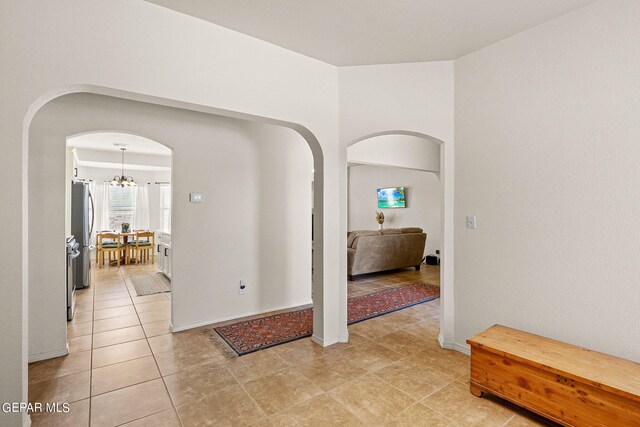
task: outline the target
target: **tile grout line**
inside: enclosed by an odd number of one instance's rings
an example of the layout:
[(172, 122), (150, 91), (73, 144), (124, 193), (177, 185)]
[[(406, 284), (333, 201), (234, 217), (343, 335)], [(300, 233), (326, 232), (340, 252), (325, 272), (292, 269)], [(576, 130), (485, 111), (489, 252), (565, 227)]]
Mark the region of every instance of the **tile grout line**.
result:
[[(131, 327), (140, 326), (144, 333), (141, 321), (137, 315), (137, 311), (135, 305), (131, 296), (131, 292), (126, 285), (126, 277), (124, 274), (122, 268), (117, 272), (121, 277), (120, 279), (125, 286), (127, 293), (138, 318), (139, 325), (135, 325)], [(124, 389), (131, 386), (142, 384), (155, 380), (155, 379), (151, 380), (145, 381), (131, 385), (121, 387), (111, 390), (95, 395), (96, 396), (100, 396), (115, 391)], [(95, 369), (98, 369), (115, 365), (121, 363), (128, 362), (132, 360), (137, 360), (148, 356), (138, 357), (124, 361), (108, 364)], [(121, 425), (141, 419), (162, 412), (167, 409), (162, 410), (152, 414), (148, 414), (142, 417), (129, 420), (122, 424)], [(93, 333), (92, 335), (92, 346), (91, 350), (92, 354), (91, 371), (91, 377), (93, 372)], [(130, 342), (137, 341), (139, 340), (131, 340), (123, 343), (111, 344), (99, 348), (105, 348), (114, 345), (124, 344)], [(128, 328), (129, 327), (125, 327), (99, 332), (101, 333), (106, 332), (115, 331)], [(145, 333), (145, 341), (151, 351), (151, 349), (148, 340)], [(94, 397), (90, 391), (90, 400)], [(96, 295), (94, 291), (94, 303), (95, 301), (95, 295)], [(91, 423), (91, 418), (89, 418), (89, 422)], [(154, 352), (151, 352), (152, 357)], [(105, 319), (99, 319), (102, 320), (107, 320)], [(159, 368), (158, 371), (160, 373)], [(157, 368), (157, 361), (156, 366)], [(155, 363), (155, 357), (154, 360)], [(165, 387), (166, 390), (166, 384)]]
[[(295, 365), (290, 363), (289, 367), (293, 369), (301, 375), (316, 387), (320, 389), (323, 392), (319, 394), (320, 395), (310, 397), (302, 400), (302, 401), (296, 403), (273, 414), (272, 415), (272, 416), (277, 414), (277, 413), (296, 406), (309, 401), (310, 400), (323, 394), (327, 394), (328, 396), (328, 391), (326, 391), (321, 387), (310, 379), (297, 369)], [(277, 356), (281, 357), (279, 354)], [(319, 357), (323, 357), (325, 356), (321, 356)], [(285, 369), (287, 368), (283, 368), (283, 370)], [(270, 417), (269, 420), (271, 420)]]
[[(148, 346), (161, 379), (166, 393), (169, 398), (171, 404), (171, 408), (176, 415), (181, 426), (184, 425), (182, 420), (176, 409), (176, 406), (166, 384), (166, 382), (157, 361), (155, 352), (153, 350), (149, 342), (149, 338), (146, 331), (142, 325), (143, 325), (139, 315), (138, 310), (135, 304), (131, 295), (131, 291), (126, 282), (123, 275), (123, 278), (131, 299), (141, 328), (145, 337), (145, 340)], [(162, 412), (167, 409), (162, 410), (153, 414), (149, 414), (144, 417), (138, 418), (140, 419)], [(171, 305), (173, 302), (171, 299)]]
[[(366, 420), (363, 420), (340, 401), (335, 398), (331, 393), (333, 391), (340, 387), (346, 386), (348, 384), (352, 383), (361, 378), (374, 374), (380, 369), (370, 372), (365, 370), (365, 374), (355, 377), (329, 390), (324, 390), (323, 388), (323, 393), (327, 394), (330, 397), (343, 407), (357, 419), (357, 420), (366, 424)], [(292, 364), (291, 366), (302, 375), (310, 381), (314, 382), (309, 379), (302, 373)], [(384, 366), (380, 368), (381, 369), (391, 364), (397, 362), (395, 361), (389, 364)], [(350, 349), (357, 346), (361, 344), (354, 344)], [(312, 398), (302, 401), (304, 402), (298, 402), (302, 403), (311, 399)], [(369, 339), (365, 338), (367, 341), (371, 341)], [(299, 403), (291, 406), (291, 407), (295, 406)], [(279, 357), (283, 358), (278, 354)], [(280, 412), (284, 410), (279, 411)]]
[[(132, 339), (125, 341), (120, 342), (113, 344), (103, 345), (99, 347), (95, 347), (94, 349), (100, 349), (108, 347), (114, 345), (124, 344), (140, 340), (144, 338), (138, 338), (136, 339)], [(118, 329), (110, 330), (102, 332), (98, 332), (97, 334), (101, 334), (120, 330), (124, 329), (137, 328), (137, 324), (136, 326), (129, 326)], [(107, 366), (109, 365), (104, 365)]]
[[(455, 424), (459, 424), (454, 420), (450, 418), (441, 412), (439, 410), (424, 402), (427, 398), (431, 396), (449, 386), (457, 381), (457, 378), (454, 378), (454, 380), (445, 384), (441, 387), (437, 388), (430, 393), (418, 400), (418, 404), (419, 403), (425, 406), (442, 416), (446, 419), (451, 421)], [(442, 372), (438, 371), (436, 371), (440, 373)]]
[[(366, 422), (339, 401), (337, 401), (330, 391), (337, 389), (336, 388), (344, 386), (368, 375), (372, 375), (386, 383), (406, 396), (414, 402), (403, 410), (403, 411), (414, 405), (420, 403), (420, 401), (413, 398), (403, 391), (378, 376), (377, 372), (399, 361), (408, 357), (386, 346), (381, 345), (386, 349), (402, 356), (400, 359), (391, 362), (371, 372), (367, 372), (363, 375), (356, 377), (337, 386), (330, 390), (323, 390), (328, 396), (337, 402), (357, 419), (362, 422)], [(312, 399), (310, 398), (289, 407), (277, 412), (275, 415), (287, 409), (298, 405)], [(406, 329), (402, 327), (395, 327), (393, 331), (388, 333), (391, 333)], [(312, 381), (297, 369), (295, 365), (292, 364), (291, 366), (302, 375), (313, 383)], [(457, 378), (452, 376), (453, 380), (444, 386), (448, 385), (455, 381)], [(451, 421), (450, 419), (442, 414), (438, 413), (446, 419)], [(372, 341), (370, 339), (363, 336), (368, 341)], [(353, 347), (359, 346), (358, 344), (354, 344)], [(395, 416), (402, 411), (392, 415)], [(278, 353), (278, 356), (282, 357)]]
[[(92, 273), (93, 285), (92, 294), (93, 292), (93, 298), (91, 320), (92, 318), (91, 330), (90, 363), (90, 367), (89, 372), (90, 376), (89, 387), (89, 403), (88, 426), (90, 427), (92, 422), (92, 410), (93, 392), (92, 388), (93, 384), (93, 352), (94, 330), (94, 321), (95, 303), (97, 280), (97, 273), (94, 268)], [(89, 262), (91, 263), (91, 259)]]
[(411, 408), (416, 405), (421, 405), (432, 411), (446, 420), (454, 424), (455, 425), (460, 425), (459, 423), (452, 419), (448, 417), (444, 414), (425, 404), (420, 400), (418, 401), (417, 401), (412, 405), (395, 414), (394, 417), (399, 415), (407, 411)]
[(503, 423), (501, 427), (507, 426), (510, 422), (517, 414), (517, 412), (514, 412), (514, 414), (506, 420), (504, 424)]
[[(151, 343), (149, 343), (149, 337), (146, 330), (145, 330), (139, 315), (137, 305), (134, 303), (133, 305), (138, 315), (138, 319), (140, 322), (140, 326), (144, 335), (150, 350), (151, 350), (151, 355), (155, 364), (163, 384), (168, 396), (171, 403), (171, 408), (175, 414), (181, 426), (185, 426), (180, 415), (176, 409), (176, 406), (174, 402), (166, 382), (164, 378), (165, 377), (160, 369), (160, 365), (158, 365), (158, 361), (156, 358), (156, 354), (151, 346)], [(173, 306), (173, 299), (169, 299), (170, 303), (170, 306)], [(127, 285), (127, 290), (131, 296), (131, 291)], [(170, 331), (169, 334), (173, 334)], [(133, 297), (131, 299), (133, 302)], [(158, 336), (160, 335), (155, 335)]]
[[(125, 285), (128, 294), (131, 299), (140, 327), (142, 327), (145, 339), (150, 349), (151, 347), (149, 341), (150, 338), (142, 325), (142, 322), (139, 314), (137, 305), (133, 301), (133, 297), (131, 297), (132, 291), (127, 285), (125, 273), (121, 270), (118, 271)], [(389, 383), (385, 380), (377, 376), (377, 372), (392, 364), (397, 362), (406, 356), (400, 355), (404, 357), (396, 361), (393, 361), (381, 367), (375, 371), (371, 372), (365, 372), (365, 374), (348, 381), (340, 385), (348, 384), (350, 382), (367, 375), (376, 375), (377, 378), (379, 378), (393, 387), (397, 389), (398, 388)], [(267, 421), (271, 423), (271, 417), (267, 415), (261, 407), (257, 403), (251, 394), (247, 392), (244, 386), (236, 377), (233, 373), (230, 373), (243, 390), (248, 394), (251, 399), (257, 406), (264, 415)], [(175, 404), (173, 404), (173, 400), (164, 381), (164, 377), (160, 371), (156, 357), (156, 354), (151, 349), (151, 354), (154, 358), (154, 361), (158, 370), (160, 374), (160, 378), (162, 378), (165, 389), (172, 403), (172, 406), (175, 412)], [(299, 371), (299, 370), (295, 365), (287, 363), (288, 367), (291, 367), (301, 375), (312, 383), (315, 384), (312, 380)], [(291, 407), (301, 404), (313, 398), (309, 398), (283, 409), (277, 412), (276, 414)], [(102, 295), (94, 293), (93, 295), (94, 305), (94, 309), (92, 312), (92, 319), (95, 315), (95, 309), (96, 295)], [(326, 393), (329, 396), (335, 400), (330, 393), (331, 390), (325, 390), (320, 387), (322, 393)], [(92, 324), (92, 337), (91, 356), (93, 356), (93, 338), (94, 333), (93, 326)], [(396, 327), (393, 332), (401, 331), (402, 330), (407, 330), (401, 327)], [(382, 345), (387, 349), (395, 353), (400, 354), (389, 347)], [(176, 410), (177, 416), (181, 423), (183, 423), (179, 415)], [(281, 360), (283, 357), (276, 353), (276, 354)], [(418, 400), (413, 402), (416, 404), (421, 402)], [(91, 369), (93, 369), (93, 359), (91, 365)], [(116, 307), (109, 307), (105, 309), (114, 308), (118, 308)], [(368, 338), (364, 338), (369, 342), (370, 341)], [(113, 330), (123, 329), (121, 328), (117, 328)], [(417, 340), (420, 337), (415, 336)], [(401, 392), (405, 394), (403, 391), (398, 389)], [(154, 414), (150, 414), (145, 416), (149, 416)], [(225, 365), (225, 369), (229, 370), (228, 369)], [(355, 347), (357, 344), (352, 345)], [(102, 332), (108, 332), (107, 330)], [(110, 366), (109, 364), (104, 366)], [(412, 400), (414, 399), (409, 396)], [(403, 283), (398, 283), (401, 285)], [(122, 344), (121, 342), (117, 344)], [(457, 378), (453, 380), (455, 381), (457, 379)], [(338, 387), (337, 385), (334, 389)], [(448, 383), (448, 385), (452, 383)], [(403, 411), (397, 412), (399, 413)], [(95, 321), (95, 319), (92, 320)], [(147, 356), (142, 356), (145, 357)], [(137, 359), (139, 358), (134, 358)], [(133, 360), (135, 359), (130, 359)], [(117, 362), (120, 363), (122, 362)], [(287, 368), (282, 368), (285, 369)], [(443, 386), (444, 387), (447, 385)], [(145, 417), (140, 417), (143, 418)]]
[[(93, 269), (93, 291), (92, 289), (93, 297), (92, 312), (91, 345), (90, 350), (91, 354), (90, 369), (89, 409), (89, 425), (91, 425), (91, 408), (92, 398), (94, 397), (92, 389), (93, 373), (93, 355), (94, 349), (93, 345), (94, 341), (94, 337), (96, 333), (94, 329), (95, 315), (95, 311), (96, 297), (97, 293), (95, 292), (98, 284), (97, 282), (98, 280), (96, 268), (95, 266)], [(121, 277), (122, 274), (119, 270), (118, 273)], [(103, 318), (98, 320), (104, 320)]]
[[(402, 358), (392, 362), (364, 375), (355, 378), (340, 385), (339, 387), (354, 381), (359, 378), (372, 375), (379, 379), (412, 400), (414, 402), (406, 408), (392, 415), (396, 416), (416, 404), (424, 404), (421, 402), (429, 396), (450, 385), (455, 382), (464, 375), (458, 376), (451, 376), (453, 379), (420, 399), (415, 399), (407, 393), (393, 384), (378, 375), (380, 371), (396, 363), (399, 363), (412, 355), (404, 355), (382, 344), (378, 344), (385, 348), (402, 356)], [(428, 405), (425, 405), (444, 418), (457, 424), (456, 422)], [(406, 331), (407, 326), (396, 329), (388, 333), (393, 333), (404, 330), (409, 333), (411, 332)], [(428, 368), (440, 374), (441, 372), (429, 367)], [(362, 421), (356, 414), (353, 414)], [(415, 337), (412, 333), (411, 335)]]
[[(365, 373), (359, 376), (353, 378), (328, 390), (323, 390), (323, 392), (329, 395), (333, 399), (344, 407), (352, 413), (356, 418), (360, 420), (358, 416), (352, 412), (344, 405), (333, 397), (330, 392), (340, 387), (344, 386), (357, 380), (364, 377), (370, 376), (372, 375), (386, 383), (399, 391), (415, 402), (413, 404), (419, 403), (419, 401), (410, 396), (402, 390), (396, 387), (377, 375), (377, 373), (386, 368), (394, 364), (401, 362), (406, 356), (402, 355), (402, 358), (391, 362), (375, 370), (370, 372), (365, 370)], [(401, 354), (394, 350), (379, 344), (380, 345), (389, 350), (398, 354)], [(358, 346), (360, 344), (354, 344), (351, 348)], [(348, 359), (340, 354), (337, 354), (341, 357), (344, 357), (347, 361)], [(409, 408), (405, 408), (405, 409), (397, 413), (399, 413)], [(304, 375), (301, 371), (300, 373)]]
[[(144, 355), (146, 356), (141, 356), (117, 362), (107, 364), (107, 365), (100, 366), (92, 369), (98, 370), (103, 368), (110, 367), (123, 363), (126, 363), (132, 361), (143, 359), (152, 356), (150, 355)], [(128, 386), (123, 386), (125, 387), (120, 387), (116, 389), (110, 390), (106, 392), (100, 393), (98, 394), (103, 394), (123, 388), (125, 388)], [(138, 341), (147, 340), (143, 339), (137, 340)], [(105, 347), (101, 347), (98, 349), (107, 348)], [(148, 382), (146, 381), (142, 381), (141, 383)], [(129, 341), (128, 343), (131, 342), (135, 342), (133, 341)], [(121, 345), (119, 344), (113, 344), (116, 345)], [(122, 343), (125, 344), (127, 343)], [(109, 347), (111, 346), (106, 346)]]
[[(225, 368), (237, 382), (242, 390), (243, 390), (260, 411), (268, 422), (271, 423), (269, 416), (253, 397), (246, 389), (244, 385), (236, 376), (232, 371), (225, 366)], [(276, 372), (280, 372), (286, 368), (284, 368)]]
[(439, 388), (438, 388), (419, 400), (419, 404), (420, 403), (424, 405), (438, 414), (455, 423), (455, 424), (459, 424), (459, 423), (445, 415), (436, 408), (424, 402), (427, 398), (442, 390), (447, 387), (456, 382), (457, 382), (458, 378), (459, 378), (465, 375), (461, 375), (461, 376), (446, 384)]

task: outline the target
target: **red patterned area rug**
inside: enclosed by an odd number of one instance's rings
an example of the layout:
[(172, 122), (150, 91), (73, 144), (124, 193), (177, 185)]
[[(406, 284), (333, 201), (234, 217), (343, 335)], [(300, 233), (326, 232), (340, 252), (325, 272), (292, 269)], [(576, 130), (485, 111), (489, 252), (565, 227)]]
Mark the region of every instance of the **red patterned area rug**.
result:
[[(214, 329), (231, 347), (239, 355), (243, 355), (302, 338), (312, 335), (313, 308), (300, 310), (236, 323), (215, 328)], [(436, 299), (440, 296), (440, 286), (429, 284), (418, 283), (385, 290), (362, 296), (349, 298), (348, 303), (348, 324), (352, 324)], [(211, 330), (207, 328), (206, 333)]]

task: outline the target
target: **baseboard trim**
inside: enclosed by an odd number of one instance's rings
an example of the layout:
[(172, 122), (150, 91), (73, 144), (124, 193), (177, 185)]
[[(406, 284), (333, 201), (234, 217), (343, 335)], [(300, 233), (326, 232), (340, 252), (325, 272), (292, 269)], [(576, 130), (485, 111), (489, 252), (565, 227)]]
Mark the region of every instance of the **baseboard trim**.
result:
[(469, 345), (468, 344), (464, 344), (454, 343), (453, 345), (453, 349), (469, 356), (471, 355), (471, 349)]
[(321, 338), (315, 335), (312, 335), (311, 340), (317, 344), (318, 344), (323, 347), (324, 347), (324, 340)]
[(338, 340), (340, 342), (344, 343), (348, 343), (349, 341), (349, 334), (348, 329), (345, 334), (343, 334), (339, 335)]
[(313, 342), (323, 347), (327, 347), (336, 343), (340, 342), (338, 336), (327, 339), (324, 339), (314, 334), (311, 338)]
[(442, 334), (438, 336), (438, 341), (441, 348), (449, 349), (457, 351), (467, 355), (470, 355), (471, 351), (470, 350), (470, 346), (466, 344), (461, 344), (453, 342), (450, 342), (444, 341)]
[(449, 344), (445, 342), (443, 337), (442, 334), (439, 334), (438, 337), (438, 342), (441, 348), (452, 348), (448, 345)]
[(222, 322), (252, 316), (282, 310), (290, 309), (298, 307), (312, 304), (312, 301), (310, 301), (302, 304), (298, 304), (291, 306), (290, 305), (272, 308), (269, 309), (243, 313), (239, 315), (235, 315), (189, 324), (181, 326), (176, 326), (170, 321), (170, 328), (171, 332), (178, 332)]
[(30, 363), (68, 355), (69, 353), (69, 347), (67, 342), (65, 348), (41, 353), (29, 355), (28, 359), (28, 363)]

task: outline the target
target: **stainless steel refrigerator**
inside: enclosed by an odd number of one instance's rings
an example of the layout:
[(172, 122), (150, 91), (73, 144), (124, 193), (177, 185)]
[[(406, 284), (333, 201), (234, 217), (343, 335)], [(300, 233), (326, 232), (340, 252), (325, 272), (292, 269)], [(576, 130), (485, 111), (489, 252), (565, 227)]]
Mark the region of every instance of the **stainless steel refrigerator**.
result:
[(76, 290), (91, 286), (91, 256), (90, 252), (92, 248), (90, 241), (94, 223), (94, 204), (92, 195), (89, 189), (89, 184), (84, 182), (72, 182), (71, 231), (79, 245), (80, 254), (77, 258), (75, 263), (76, 269), (74, 277)]

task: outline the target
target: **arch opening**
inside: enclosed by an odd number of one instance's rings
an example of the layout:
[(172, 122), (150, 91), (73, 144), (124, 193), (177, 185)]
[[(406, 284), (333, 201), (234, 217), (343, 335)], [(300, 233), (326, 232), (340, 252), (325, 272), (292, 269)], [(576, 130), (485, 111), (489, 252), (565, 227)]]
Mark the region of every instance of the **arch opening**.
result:
[[(91, 203), (89, 207), (91, 220), (89, 243), (94, 253), (97, 245), (97, 234), (101, 231), (118, 231), (123, 223), (129, 224), (131, 231), (156, 231), (171, 234), (171, 193), (171, 171), (172, 149), (143, 135), (117, 130), (95, 130), (71, 135), (66, 138), (66, 145), (68, 152), (66, 169), (71, 181), (87, 184), (90, 188)], [(134, 186), (125, 185), (114, 186), (112, 182), (115, 178), (120, 176), (133, 178)], [(65, 199), (68, 212), (72, 206), (68, 192)], [(78, 230), (70, 230), (68, 222), (65, 228), (68, 235)], [(163, 263), (164, 257), (158, 257), (158, 262)], [(154, 253), (151, 259), (155, 264), (156, 258)], [(110, 207), (109, 201), (117, 205)], [(130, 236), (124, 236), (128, 243)], [(171, 271), (164, 271), (169, 277)]]
[[(427, 244), (425, 254), (439, 252), (440, 264), (437, 272), (440, 288), (440, 331), (438, 338), (440, 345), (445, 348), (453, 348), (453, 249), (452, 204), (453, 200), (452, 167), (447, 164), (452, 151), (446, 142), (425, 133), (407, 130), (386, 130), (365, 135), (350, 141), (347, 145), (348, 179), (348, 229), (352, 230), (375, 227), (372, 210), (377, 210), (373, 196), (375, 189), (367, 188), (373, 185), (372, 181), (383, 180), (374, 186), (402, 186), (404, 182), (397, 182), (398, 176), (414, 184), (423, 186), (422, 197), (430, 192), (431, 202), (437, 202), (439, 206), (436, 212), (431, 211), (431, 215), (438, 216), (437, 225), (437, 246)], [(391, 218), (391, 227), (410, 226), (416, 225), (401, 222), (409, 217), (418, 222), (421, 215), (398, 215), (403, 209), (391, 209), (386, 216)], [(412, 196), (417, 196), (415, 189), (405, 188), (407, 208), (412, 205)], [(426, 227), (421, 228), (434, 230), (436, 226), (433, 221), (423, 221)], [(432, 203), (417, 204), (427, 212)], [(361, 211), (365, 206), (364, 221)], [(364, 193), (366, 201), (359, 195)], [(414, 197), (413, 202), (418, 202)]]
[[(210, 116), (216, 116), (269, 126), (289, 131), (305, 140), (310, 149), (312, 157), (311, 163), (314, 176), (313, 183), (313, 204), (315, 208), (315, 220), (312, 225), (315, 238), (313, 253), (313, 259), (314, 267), (311, 282), (316, 303), (316, 310), (314, 310), (314, 335), (322, 338), (323, 334), (322, 292), (323, 278), (323, 194), (323, 165), (322, 150), (317, 140), (309, 130), (297, 124), (240, 113), (198, 106), (186, 105), (172, 101), (153, 99), (135, 94), (127, 94), (102, 88), (91, 88), (84, 87), (67, 89), (66, 93), (59, 92), (35, 109), (27, 123), (25, 132), (27, 157), (30, 167), (33, 160), (47, 153), (36, 154), (30, 149), (34, 147), (31, 142), (43, 128), (36, 120), (39, 114), (49, 106), (56, 113), (56, 102), (68, 96), (84, 95), (99, 96), (113, 100), (122, 100), (143, 103), (162, 108), (170, 108), (182, 110), (186, 113), (193, 113)], [(151, 131), (147, 132), (128, 125), (116, 126), (114, 121), (110, 124), (100, 124), (90, 120), (81, 126), (56, 128), (55, 132), (57, 137), (79, 136), (89, 133), (95, 133), (97, 129), (116, 129), (120, 132), (131, 134), (143, 135), (166, 146), (174, 152), (175, 146)], [(35, 262), (32, 256), (24, 257), (24, 262), (27, 269), (31, 268)], [(31, 197), (30, 186), (29, 179), (24, 179), (23, 190)], [(24, 232), (27, 237), (33, 230), (30, 220), (36, 216), (32, 214), (29, 218), (29, 225)], [(32, 281), (27, 275), (25, 286)], [(198, 326), (191, 322), (187, 327)], [(187, 328), (178, 326), (175, 330)], [(151, 100), (156, 100), (156, 103), (150, 103)], [(172, 318), (176, 319), (174, 311)]]

